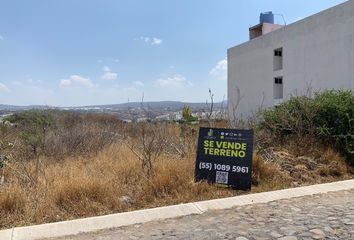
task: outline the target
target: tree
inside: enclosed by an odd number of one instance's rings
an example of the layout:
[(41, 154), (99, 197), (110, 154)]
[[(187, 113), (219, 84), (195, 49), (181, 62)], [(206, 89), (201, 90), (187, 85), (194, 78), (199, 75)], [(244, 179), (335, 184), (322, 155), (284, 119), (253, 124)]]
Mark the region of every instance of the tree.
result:
[(44, 143), (46, 134), (49, 127), (53, 125), (53, 119), (48, 113), (44, 112), (31, 110), (32, 111), (26, 111), (14, 114), (4, 119), (16, 125), (20, 128), (21, 134), (20, 132), (21, 139), (26, 145), (30, 146), (35, 157), (38, 155), (38, 149), (44, 147)]
[(189, 106), (185, 105), (184, 106), (182, 112), (182, 117), (184, 121), (189, 122), (195, 121), (198, 120), (197, 117), (192, 116), (192, 112)]
[(18, 113), (11, 115), (4, 120), (8, 121), (14, 124), (19, 128), (20, 134), (20, 138), (23, 143), (30, 148), (31, 151), (35, 160), (35, 174), (34, 178), (31, 178), (32, 183), (37, 184), (39, 176), (40, 168), (40, 150), (44, 151), (46, 136), (49, 128), (53, 125), (54, 121), (52, 117), (48, 112), (42, 111), (37, 111), (31, 110)]

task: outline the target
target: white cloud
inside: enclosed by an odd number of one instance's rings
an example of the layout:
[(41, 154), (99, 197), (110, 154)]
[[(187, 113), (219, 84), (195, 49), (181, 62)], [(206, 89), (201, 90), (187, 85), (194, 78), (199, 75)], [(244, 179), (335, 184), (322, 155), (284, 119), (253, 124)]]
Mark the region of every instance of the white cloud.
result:
[(140, 40), (141, 40), (148, 44), (153, 45), (158, 45), (162, 44), (163, 40), (159, 38), (155, 37), (146, 37), (142, 36), (141, 38), (140, 36)]
[(104, 73), (105, 72), (102, 76), (102, 78), (101, 76), (102, 80), (107, 80), (112, 81), (117, 79), (117, 73), (111, 71), (111, 70), (108, 66), (104, 66), (103, 69)]
[(156, 80), (155, 83), (156, 85), (160, 87), (173, 88), (180, 88), (184, 86), (191, 86), (192, 84), (192, 83), (187, 81), (185, 77), (180, 75), (175, 75), (171, 77), (161, 78)]
[(163, 40), (155, 37), (153, 37), (151, 41), (151, 45), (158, 45), (162, 44)]
[(1, 34), (0, 36), (0, 40), (4, 40), (4, 38)]
[(1, 83), (0, 84), (0, 92), (10, 92), (10, 90), (5, 84)]
[(226, 80), (227, 78), (227, 59), (225, 58), (226, 59), (221, 60), (217, 63), (215, 67), (210, 70), (209, 75), (215, 77), (220, 80)]
[(41, 80), (34, 80), (33, 78), (29, 77), (26, 79), (26, 82), (30, 84), (41, 83)]
[(63, 79), (60, 81), (60, 85), (63, 86), (70, 86), (72, 83), (73, 82), (69, 79)]
[(103, 80), (107, 80), (112, 81), (117, 79), (117, 74), (113, 72), (107, 72), (103, 74), (102, 77)]
[(140, 39), (147, 43), (151, 42), (150, 41), (150, 38), (148, 37), (140, 37)]
[(140, 81), (135, 81), (134, 84), (135, 85), (139, 87), (143, 87), (144, 85), (144, 83)]
[(94, 85), (90, 80), (90, 79), (83, 77), (79, 75), (72, 75), (67, 79), (63, 79), (60, 81), (60, 85), (64, 87), (72, 86), (73, 85), (77, 85), (92, 88), (90, 87), (94, 87)]

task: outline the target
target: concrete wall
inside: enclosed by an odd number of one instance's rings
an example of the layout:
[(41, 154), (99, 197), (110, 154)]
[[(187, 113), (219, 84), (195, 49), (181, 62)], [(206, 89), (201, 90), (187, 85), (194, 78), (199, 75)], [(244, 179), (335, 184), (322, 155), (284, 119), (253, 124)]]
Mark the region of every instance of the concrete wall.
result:
[[(354, 0), (350, 0), (342, 4), (257, 38), (235, 47), (228, 49), (228, 95), (230, 116), (232, 115), (238, 98), (236, 89), (240, 90), (241, 98), (237, 110), (238, 117), (249, 117), (261, 107), (272, 107), (277, 101), (273, 99), (273, 91), (274, 77), (283, 76), (284, 99), (288, 99), (292, 95), (300, 95), (305, 94), (307, 89), (314, 91), (329, 89), (354, 89)], [(283, 69), (279, 71), (273, 71), (273, 56), (276, 48), (283, 48)]]

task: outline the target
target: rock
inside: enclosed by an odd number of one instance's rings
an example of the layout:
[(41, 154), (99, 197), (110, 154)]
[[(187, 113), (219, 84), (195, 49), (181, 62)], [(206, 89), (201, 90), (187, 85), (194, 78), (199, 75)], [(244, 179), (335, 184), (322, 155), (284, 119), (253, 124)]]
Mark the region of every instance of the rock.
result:
[(132, 240), (136, 240), (140, 238), (135, 236), (134, 236), (130, 236), (129, 239)]
[(294, 228), (296, 227), (292, 227), (291, 226), (287, 227), (281, 227), (280, 230), (282, 231), (284, 235), (290, 236), (294, 235), (297, 231), (298, 230)]
[(309, 231), (313, 234), (315, 234), (311, 237), (314, 239), (323, 239), (325, 236), (325, 234), (322, 230), (318, 229), (313, 229)]
[(324, 239), (324, 236), (320, 235), (313, 235), (312, 238), (315, 239)]
[(298, 187), (299, 185), (299, 183), (295, 181), (293, 182), (292, 183), (293, 188), (294, 187)]
[(125, 204), (130, 205), (134, 203), (133, 199), (131, 197), (127, 196), (123, 196), (119, 198), (119, 201)]
[(329, 233), (334, 234), (335, 233), (334, 229), (328, 226), (327, 225), (324, 229), (324, 231)]
[(242, 237), (238, 237), (234, 240), (248, 240), (248, 238)]
[(311, 237), (314, 235), (312, 233), (308, 232), (303, 232), (298, 235), (300, 237)]
[(326, 235), (325, 234), (322, 230), (318, 229), (314, 229), (310, 230), (310, 232), (316, 235), (321, 235), (322, 237)]
[(273, 238), (279, 238), (283, 236), (284, 235), (282, 235), (277, 232), (274, 231), (270, 233), (270, 236)]
[(285, 236), (283, 237), (277, 239), (279, 240), (295, 240), (299, 239), (295, 236)]
[(291, 207), (291, 210), (295, 212), (300, 212), (303, 211), (299, 208), (295, 207)]
[(10, 122), (9, 121), (5, 121), (3, 124), (7, 126), (12, 126), (15, 125)]

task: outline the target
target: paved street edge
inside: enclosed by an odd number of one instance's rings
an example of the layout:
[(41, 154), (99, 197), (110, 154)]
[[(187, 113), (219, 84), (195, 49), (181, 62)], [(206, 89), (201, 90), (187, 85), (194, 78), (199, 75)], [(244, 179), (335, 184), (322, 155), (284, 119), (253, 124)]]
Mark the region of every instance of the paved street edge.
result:
[(34, 240), (43, 238), (60, 237), (82, 233), (91, 232), (112, 228), (114, 228), (152, 221), (178, 217), (195, 214), (201, 214), (209, 210), (226, 209), (234, 207), (259, 203), (264, 203), (282, 199), (286, 199), (324, 193), (346, 190), (354, 189), (354, 179), (344, 181), (322, 184), (275, 191), (251, 194), (227, 198), (196, 202), (142, 210), (81, 219), (38, 225), (23, 227), (18, 227), (0, 231), (0, 240)]

